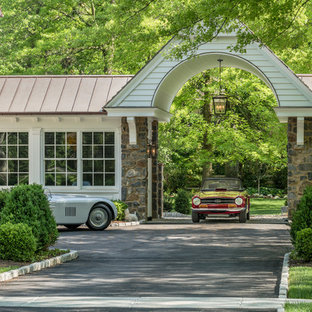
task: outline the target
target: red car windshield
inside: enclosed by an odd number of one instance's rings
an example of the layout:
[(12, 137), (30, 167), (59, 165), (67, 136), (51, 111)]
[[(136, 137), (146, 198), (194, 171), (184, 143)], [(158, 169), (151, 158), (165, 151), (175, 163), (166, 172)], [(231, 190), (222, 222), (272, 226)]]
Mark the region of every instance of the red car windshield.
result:
[(242, 185), (240, 180), (239, 179), (231, 178), (226, 178), (222, 179), (218, 178), (207, 178), (209, 179), (205, 179), (203, 183), (202, 190), (219, 190), (217, 189), (227, 190), (231, 191), (242, 190)]

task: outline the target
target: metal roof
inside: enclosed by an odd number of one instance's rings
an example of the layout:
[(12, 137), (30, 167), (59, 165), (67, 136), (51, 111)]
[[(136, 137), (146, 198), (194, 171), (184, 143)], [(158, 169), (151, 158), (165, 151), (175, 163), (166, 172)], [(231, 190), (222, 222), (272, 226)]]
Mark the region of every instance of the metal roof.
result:
[(312, 89), (312, 74), (298, 74), (296, 75), (311, 91)]
[[(73, 76), (69, 75), (67, 76), (0, 76), (0, 115), (8, 114), (91, 114), (103, 112), (103, 107), (134, 77), (131, 75), (79, 75)], [(297, 76), (312, 90), (312, 74), (298, 74)]]
[(84, 113), (89, 114), (102, 112), (105, 105), (133, 76), (129, 75), (119, 76), (110, 75), (82, 76), (0, 76), (0, 114), (35, 114), (54, 113), (58, 114), (67, 113)]

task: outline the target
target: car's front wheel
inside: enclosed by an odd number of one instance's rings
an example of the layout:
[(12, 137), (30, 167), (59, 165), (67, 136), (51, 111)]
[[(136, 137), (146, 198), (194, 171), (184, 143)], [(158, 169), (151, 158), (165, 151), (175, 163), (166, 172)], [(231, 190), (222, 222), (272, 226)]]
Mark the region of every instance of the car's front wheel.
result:
[(89, 228), (93, 230), (103, 230), (107, 228), (111, 222), (112, 218), (111, 212), (109, 208), (106, 205), (102, 204), (96, 204), (92, 209), (89, 214), (89, 215), (88, 219), (86, 223)]
[(200, 219), (199, 214), (193, 211), (192, 212), (192, 222), (194, 223), (198, 223)]
[(241, 211), (239, 215), (239, 222), (242, 223), (246, 223), (247, 219), (247, 209), (245, 209)]

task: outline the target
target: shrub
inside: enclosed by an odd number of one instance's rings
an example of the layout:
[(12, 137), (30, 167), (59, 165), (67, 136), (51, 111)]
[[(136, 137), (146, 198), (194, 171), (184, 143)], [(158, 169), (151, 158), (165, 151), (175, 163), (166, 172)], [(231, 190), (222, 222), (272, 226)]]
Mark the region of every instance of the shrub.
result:
[(20, 185), (12, 188), (7, 197), (6, 203), (0, 214), (0, 225), (9, 222), (16, 224), (17, 223), (24, 223), (30, 226), (36, 239), (37, 246), (37, 250), (45, 250), (56, 242), (58, 234), (56, 223), (49, 207), (49, 203), (41, 185), (34, 184), (32, 185)]
[(164, 202), (164, 211), (170, 211), (174, 210), (174, 196), (171, 195), (167, 193), (164, 193), (164, 200), (163, 198)]
[(297, 208), (292, 217), (292, 221), (290, 233), (294, 244), (296, 241), (296, 233), (306, 228), (312, 228), (312, 187), (310, 186), (304, 190), (304, 193), (299, 203)]
[(9, 193), (9, 191), (5, 189), (4, 190), (0, 190), (0, 213), (3, 208), (4, 208), (6, 199)]
[(116, 200), (112, 202), (114, 203), (116, 207), (118, 212), (117, 219), (119, 221), (124, 221), (125, 219), (125, 211), (128, 207), (128, 205), (122, 201), (120, 200)]
[(32, 232), (32, 229), (27, 224), (21, 223), (14, 224), (10, 223), (0, 225), (0, 255), (1, 259), (5, 260), (22, 261), (32, 261), (34, 257), (36, 249), (36, 240)]
[(189, 214), (191, 210), (190, 195), (188, 192), (182, 189), (180, 189), (177, 191), (177, 195), (175, 199), (175, 210), (183, 214)]
[(311, 261), (312, 259), (312, 228), (307, 228), (297, 232), (296, 236), (295, 249), (299, 257), (306, 261)]

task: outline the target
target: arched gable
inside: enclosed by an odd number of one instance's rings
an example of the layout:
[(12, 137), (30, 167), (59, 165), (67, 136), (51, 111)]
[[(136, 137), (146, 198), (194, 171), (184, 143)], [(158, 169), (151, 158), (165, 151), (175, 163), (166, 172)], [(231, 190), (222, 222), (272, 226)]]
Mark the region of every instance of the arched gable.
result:
[(266, 83), (272, 90), (277, 100), (279, 106), (276, 110), (279, 115), (279, 108), (283, 108), (282, 112), (284, 117), (287, 108), (293, 111), (294, 106), (307, 109), (312, 108), (312, 91), (271, 51), (266, 46), (260, 47), (259, 43), (253, 43), (247, 46), (245, 53), (230, 51), (228, 47), (235, 44), (236, 40), (236, 36), (232, 34), (221, 34), (211, 42), (201, 45), (192, 57), (186, 56), (180, 60), (171, 60), (165, 57), (168, 50), (174, 45), (174, 41), (169, 42), (105, 107), (109, 114), (114, 114), (110, 108), (123, 108), (123, 112), (131, 110), (140, 110), (141, 116), (145, 110), (148, 116), (154, 116), (158, 110), (164, 114), (169, 112), (172, 101), (178, 91), (190, 78), (204, 70), (218, 66), (217, 58), (223, 58), (222, 66), (239, 68), (253, 73)]

